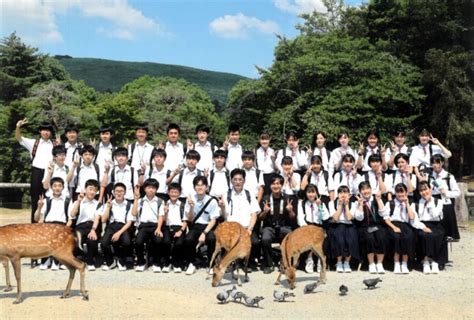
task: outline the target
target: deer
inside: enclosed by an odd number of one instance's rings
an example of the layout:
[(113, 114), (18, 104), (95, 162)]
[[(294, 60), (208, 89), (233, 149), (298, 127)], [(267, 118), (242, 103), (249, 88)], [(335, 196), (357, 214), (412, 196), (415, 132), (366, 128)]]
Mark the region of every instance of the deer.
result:
[(296, 276), (296, 268), (300, 255), (304, 252), (310, 250), (321, 259), (321, 266), (320, 279), (321, 283), (326, 283), (326, 258), (323, 251), (323, 244), (326, 234), (323, 228), (312, 225), (307, 225), (296, 229), (285, 236), (280, 246), (281, 250), (281, 259), (280, 272), (274, 285), (279, 285), (282, 274), (285, 273), (288, 280), (289, 288), (293, 290), (295, 288)]
[[(247, 283), (248, 279), (247, 272), (247, 267), (251, 249), (251, 240), (247, 230), (240, 224), (236, 222), (225, 222), (220, 224), (219, 224), (215, 231), (216, 242), (216, 246), (210, 262), (210, 268), (213, 267), (213, 274), (212, 285), (214, 287), (218, 285), (222, 279), (228, 266), (237, 259), (245, 259), (245, 264), (244, 268), (245, 276), (244, 278)], [(223, 248), (226, 252), (224, 256), (214, 267), (212, 266), (214, 261)], [(237, 282), (240, 287), (242, 284), (239, 275), (239, 268), (236, 263), (237, 275)]]
[(85, 288), (85, 263), (75, 257), (73, 253), (76, 247), (77, 239), (71, 228), (60, 224), (40, 223), (42, 224), (13, 224), (0, 227), (0, 259), (4, 265), (6, 277), (7, 286), (4, 291), (9, 291), (12, 289), (9, 278), (8, 259), (13, 267), (17, 285), (17, 289), (16, 300), (12, 303), (17, 304), (22, 302), (21, 275), (21, 258), (27, 257), (37, 259), (52, 256), (68, 268), (70, 273), (68, 282), (65, 290), (61, 298), (66, 298), (70, 296), (71, 286), (77, 269), (80, 273), (80, 290), (83, 300), (88, 300), (89, 296)]

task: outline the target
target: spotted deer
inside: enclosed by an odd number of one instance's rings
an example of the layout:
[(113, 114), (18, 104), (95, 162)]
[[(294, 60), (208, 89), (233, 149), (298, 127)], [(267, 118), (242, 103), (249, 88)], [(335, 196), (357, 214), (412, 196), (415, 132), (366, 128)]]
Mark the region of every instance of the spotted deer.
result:
[(275, 284), (279, 286), (281, 276), (284, 272), (287, 277), (290, 289), (294, 289), (296, 280), (296, 268), (300, 255), (304, 252), (310, 250), (320, 258), (321, 264), (320, 281), (325, 284), (326, 280), (326, 258), (323, 251), (323, 244), (326, 234), (323, 228), (312, 225), (309, 225), (298, 228), (285, 236), (280, 246), (281, 250), (281, 259), (280, 272), (276, 281)]
[[(247, 266), (251, 249), (251, 242), (250, 237), (246, 229), (236, 222), (224, 222), (217, 227), (215, 231), (216, 242), (216, 246), (210, 262), (210, 267), (212, 268), (213, 263), (219, 253), (220, 253), (223, 248), (226, 252), (224, 256), (213, 268), (213, 273), (212, 286), (214, 287), (218, 285), (223, 277), (227, 268), (230, 264), (238, 259), (245, 259), (245, 264), (244, 268), (245, 276), (245, 281), (248, 281), (247, 270)], [(239, 269), (238, 264), (236, 264), (237, 274), (237, 281), (239, 286), (241, 285), (241, 281), (239, 277)]]
[(27, 257), (37, 259), (52, 256), (69, 269), (70, 274), (67, 286), (61, 298), (67, 298), (70, 294), (71, 286), (77, 269), (80, 273), (80, 291), (84, 300), (88, 300), (88, 294), (85, 288), (85, 263), (76, 258), (73, 253), (76, 247), (77, 241), (72, 229), (66, 226), (58, 224), (42, 224), (18, 224), (8, 225), (0, 227), (0, 258), (4, 264), (7, 282), (7, 291), (11, 290), (8, 267), (8, 259), (12, 264), (17, 284), (17, 292), (15, 304), (22, 302), (21, 277), (21, 258)]

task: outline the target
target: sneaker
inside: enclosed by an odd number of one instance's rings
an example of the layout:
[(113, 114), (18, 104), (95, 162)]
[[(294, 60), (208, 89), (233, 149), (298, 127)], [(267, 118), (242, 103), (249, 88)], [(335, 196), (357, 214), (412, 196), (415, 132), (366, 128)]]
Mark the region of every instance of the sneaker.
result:
[(51, 270), (54, 271), (58, 271), (59, 269), (59, 264), (56, 264), (53, 260), (53, 262), (51, 266)]
[(271, 267), (264, 267), (263, 272), (265, 274), (271, 274), (273, 272), (273, 268)]
[(409, 274), (409, 270), (407, 266), (407, 263), (406, 262), (402, 262), (401, 267), (401, 273), (404, 274)]
[(401, 267), (399, 262), (395, 262), (394, 265), (394, 274), (401, 274)]
[(120, 271), (125, 271), (127, 270), (126, 266), (123, 265), (119, 262), (117, 262), (119, 272)]
[(60, 269), (63, 270), (67, 270), (67, 267), (65, 265), (61, 264), (58, 265), (60, 265)]
[(110, 270), (109, 266), (105, 264), (105, 265), (102, 266), (102, 271), (109, 271)]
[(145, 269), (145, 265), (138, 265), (137, 267), (136, 265), (135, 271), (138, 272), (143, 272)]
[(173, 267), (174, 274), (175, 273), (181, 273), (182, 272), (182, 268), (180, 267)]
[(209, 268), (208, 273), (210, 275), (214, 275), (214, 273), (213, 268)]
[(115, 261), (113, 261), (112, 264), (108, 265), (103, 265), (102, 268), (103, 271), (108, 271), (114, 269), (117, 265)]
[(196, 269), (196, 268), (191, 262), (188, 266), (187, 270), (186, 271), (186, 275), (191, 275), (195, 273)]
[(169, 265), (162, 268), (162, 270), (163, 273), (169, 273), (171, 271), (171, 267), (173, 266)]
[(314, 272), (314, 262), (311, 256), (310, 256), (306, 259), (305, 272), (310, 274)]
[(370, 265), (369, 263), (369, 273), (373, 274), (377, 273), (377, 269), (375, 263), (371, 263)]
[(439, 271), (439, 267), (438, 263), (433, 261), (431, 264), (431, 272), (434, 274), (438, 274), (440, 270)]
[(386, 273), (385, 272), (385, 270), (382, 263), (377, 263), (376, 266), (377, 273), (382, 274)]
[(343, 271), (343, 266), (342, 262), (338, 262), (336, 265), (336, 270), (338, 273), (342, 273), (344, 270)]
[(344, 272), (346, 273), (350, 273), (352, 272), (349, 262), (345, 261), (343, 265)]
[(154, 273), (161, 273), (161, 271), (162, 271), (160, 266), (158, 266), (154, 265), (152, 269)]
[(428, 261), (425, 261), (423, 264), (423, 273), (426, 274), (430, 274), (431, 272), (431, 270), (430, 265)]
[(48, 258), (45, 262), (41, 264), (39, 269), (42, 270), (47, 270), (51, 265), (52, 259), (50, 258)]
[(95, 271), (96, 269), (94, 265), (87, 265), (87, 271)]

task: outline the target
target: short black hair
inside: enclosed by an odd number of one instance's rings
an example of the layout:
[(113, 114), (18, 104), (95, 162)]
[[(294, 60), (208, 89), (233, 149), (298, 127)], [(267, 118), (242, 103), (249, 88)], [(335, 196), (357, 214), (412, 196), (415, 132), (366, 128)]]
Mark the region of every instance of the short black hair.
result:
[(310, 191), (315, 191), (319, 196), (319, 192), (317, 186), (313, 184), (308, 184), (304, 190), (304, 198), (307, 200), (306, 194)]
[(164, 149), (160, 148), (154, 148), (152, 152), (151, 159), (152, 159), (157, 156), (163, 156), (166, 160), (167, 155), (166, 151)]
[(284, 184), (284, 180), (283, 176), (280, 175), (280, 174), (277, 174), (273, 175), (270, 179), (270, 185), (277, 181), (279, 181), (282, 185)]
[(407, 154), (403, 153), (399, 153), (395, 156), (394, 160), (394, 164), (397, 165), (398, 165), (398, 161), (401, 159), (404, 159), (408, 164), (409, 162), (409, 156)]
[(152, 187), (156, 189), (160, 188), (159, 187), (159, 183), (156, 179), (152, 178), (149, 178), (145, 180), (142, 187), (143, 187), (144, 191), (147, 187)]
[(249, 150), (246, 150), (242, 152), (241, 158), (242, 160), (248, 158), (254, 160), (255, 160), (255, 156), (254, 152)]
[(281, 161), (281, 165), (293, 165), (293, 161), (292, 157), (288, 156), (284, 156)]
[(402, 183), (399, 183), (395, 186), (394, 191), (395, 189), (395, 193), (404, 192), (406, 193), (407, 191), (407, 187), (406, 185)]
[(378, 130), (372, 129), (373, 130), (369, 130), (366, 134), (364, 141), (367, 143), (369, 137), (373, 135), (374, 136), (377, 138), (378, 142), (380, 142), (380, 136)]
[(340, 193), (350, 193), (349, 187), (345, 185), (342, 185), (338, 187), (337, 192)]
[(310, 163), (313, 164), (318, 164), (322, 165), (323, 163), (321, 156), (317, 155), (313, 155), (311, 158)]
[(345, 154), (342, 158), (342, 163), (344, 162), (348, 162), (355, 163), (355, 159), (353, 155), (349, 154)]
[(64, 180), (60, 177), (53, 177), (54, 178), (51, 178), (50, 183), (51, 187), (54, 183), (60, 182), (58, 183), (61, 183), (64, 188), (65, 181), (64, 183)]
[(117, 182), (113, 187), (113, 190), (118, 189), (116, 188), (121, 187), (126, 191), (126, 189), (127, 189), (125, 184), (121, 182)]
[(97, 189), (99, 188), (99, 184), (97, 180), (93, 179), (88, 179), (90, 180), (87, 180), (85, 184), (85, 188), (89, 187), (90, 186), (95, 187)]
[(77, 133), (79, 133), (79, 130), (77, 126), (73, 124), (70, 124), (65, 127), (64, 132), (67, 133), (73, 131)]
[(424, 180), (423, 181), (419, 181), (418, 187), (417, 190), (420, 191), (427, 189), (431, 189), (431, 187), (428, 181)]
[(430, 162), (432, 163), (430, 164), (439, 163), (444, 164), (445, 162), (445, 158), (440, 154), (436, 154), (432, 156)]
[(171, 129), (172, 130), (174, 129), (178, 131), (178, 134), (180, 134), (180, 128), (178, 124), (174, 123), (169, 123), (166, 130), (167, 135)]
[(232, 170), (230, 176), (232, 180), (236, 175), (241, 175), (245, 181), (246, 173), (244, 169), (236, 168)]
[(378, 154), (373, 154), (369, 156), (368, 161), (369, 165), (374, 162), (380, 162), (381, 164), (382, 160), (382, 159), (380, 155)]
[(210, 133), (210, 129), (208, 125), (204, 124), (200, 124), (196, 126), (195, 131), (196, 134), (201, 131), (204, 132), (208, 133), (208, 134)]
[(217, 149), (219, 150), (214, 151), (213, 156), (213, 158), (222, 157), (227, 158), (227, 151), (221, 149)]
[(228, 126), (228, 133), (236, 132), (240, 132), (240, 126), (238, 124), (232, 123)]
[(170, 183), (168, 187), (168, 192), (172, 190), (178, 190), (181, 194), (182, 189), (181, 185), (179, 183), (173, 182), (174, 183)]
[(296, 131), (288, 131), (286, 134), (285, 140), (287, 141), (291, 138), (295, 139), (296, 140), (300, 139), (299, 138), (298, 133), (297, 135)]
[(64, 145), (60, 144), (62, 145), (57, 145), (53, 147), (52, 152), (53, 157), (55, 157), (60, 154), (67, 154), (67, 150)]
[(199, 161), (201, 158), (201, 157), (198, 151), (194, 150), (189, 150), (186, 154), (186, 159), (191, 159)]
[(135, 128), (135, 131), (139, 130), (143, 130), (147, 132), (148, 134), (149, 130), (148, 125), (144, 123), (142, 123), (138, 124)]
[(196, 176), (193, 180), (193, 187), (197, 187), (195, 186), (200, 182), (206, 186), (208, 186), (208, 182), (206, 177), (204, 176)]
[(104, 125), (99, 128), (99, 133), (109, 132), (109, 133), (113, 134), (113, 130), (110, 126)]
[(344, 135), (345, 136), (348, 138), (350, 137), (347, 131), (344, 131), (340, 132), (337, 136), (337, 140), (341, 139)]
[(79, 154), (82, 156), (85, 153), (91, 153), (95, 156), (96, 155), (96, 151), (94, 147), (92, 145), (88, 144), (84, 144), (82, 148), (79, 150)]
[(128, 157), (128, 149), (124, 147), (118, 147), (114, 150), (113, 155), (114, 159), (117, 155), (123, 155), (127, 157)]
[(360, 191), (364, 188), (366, 187), (371, 188), (370, 182), (368, 181), (363, 181), (359, 184), (358, 189)]

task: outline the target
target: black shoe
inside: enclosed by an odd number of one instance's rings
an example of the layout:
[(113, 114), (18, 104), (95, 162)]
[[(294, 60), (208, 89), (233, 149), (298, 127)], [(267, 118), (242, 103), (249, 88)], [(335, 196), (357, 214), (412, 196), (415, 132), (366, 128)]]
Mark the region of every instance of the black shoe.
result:
[(273, 272), (273, 268), (269, 267), (265, 267), (263, 270), (264, 275), (265, 274), (269, 274)]

